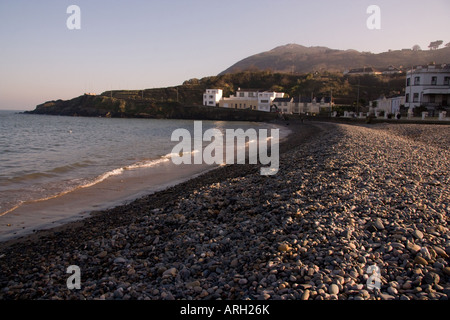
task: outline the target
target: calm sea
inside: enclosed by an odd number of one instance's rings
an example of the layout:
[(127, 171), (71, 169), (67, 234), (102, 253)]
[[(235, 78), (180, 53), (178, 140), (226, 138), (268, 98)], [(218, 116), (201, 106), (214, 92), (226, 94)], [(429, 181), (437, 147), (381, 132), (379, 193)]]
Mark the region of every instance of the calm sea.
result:
[[(7, 214), (27, 202), (46, 199), (67, 193), (77, 189), (92, 186), (114, 176), (122, 175), (126, 169), (135, 169), (157, 166), (164, 160), (178, 142), (170, 141), (172, 133), (175, 129), (184, 128), (193, 133), (194, 121), (180, 120), (126, 119), (69, 117), (21, 114), (13, 111), (0, 111), (0, 216)], [(233, 129), (262, 128), (263, 124), (244, 122), (223, 122), (203, 121), (203, 131), (210, 128)]]

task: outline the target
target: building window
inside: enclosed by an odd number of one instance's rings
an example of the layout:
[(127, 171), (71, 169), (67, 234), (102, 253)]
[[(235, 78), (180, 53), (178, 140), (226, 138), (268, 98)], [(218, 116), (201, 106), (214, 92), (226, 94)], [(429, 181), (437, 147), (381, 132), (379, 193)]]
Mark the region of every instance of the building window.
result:
[(444, 85), (450, 85), (450, 77), (445, 77), (444, 80)]
[(407, 82), (406, 86), (410, 86), (410, 80), (412, 79), (408, 78), (407, 77)]
[(245, 97), (245, 93), (239, 93), (239, 97)]
[(415, 85), (420, 85), (420, 77), (415, 77), (414, 84)]
[(413, 98), (413, 102), (419, 102), (419, 93), (414, 93)]
[(261, 103), (269, 103), (269, 101), (267, 100), (261, 100)]
[(431, 85), (437, 85), (437, 77), (434, 76), (433, 78), (432, 76)]
[(406, 94), (405, 102), (408, 103), (409, 103), (409, 94)]
[(435, 95), (430, 95), (429, 102), (431, 103), (435, 103), (436, 100)]

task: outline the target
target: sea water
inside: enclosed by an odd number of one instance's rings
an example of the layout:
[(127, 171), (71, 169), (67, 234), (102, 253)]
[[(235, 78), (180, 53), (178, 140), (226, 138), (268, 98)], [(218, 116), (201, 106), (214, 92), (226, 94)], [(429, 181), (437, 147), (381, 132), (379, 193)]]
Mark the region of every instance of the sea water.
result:
[[(109, 179), (120, 177), (130, 170), (138, 170), (152, 167), (156, 169), (169, 161), (169, 156), (177, 141), (171, 141), (172, 131), (182, 128), (194, 132), (194, 120), (92, 118), (38, 115), (25, 114), (12, 111), (0, 111), (0, 216), (11, 214), (20, 207), (30, 203), (63, 196), (82, 188), (90, 188)], [(247, 122), (202, 121), (203, 129), (217, 128), (223, 132), (227, 129), (265, 128), (268, 124)], [(176, 177), (177, 173), (176, 168), (169, 173)]]

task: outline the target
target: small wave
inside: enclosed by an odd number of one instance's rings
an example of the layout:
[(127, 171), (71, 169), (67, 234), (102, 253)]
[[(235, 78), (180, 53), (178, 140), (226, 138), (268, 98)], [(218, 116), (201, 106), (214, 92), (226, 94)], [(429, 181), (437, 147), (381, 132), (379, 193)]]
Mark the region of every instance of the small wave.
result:
[[(132, 170), (144, 168), (150, 168), (169, 161), (176, 154), (172, 153), (169, 153), (157, 159), (153, 159), (140, 161), (130, 165), (114, 169), (104, 173), (91, 180), (81, 179), (75, 179), (80, 181), (76, 186), (72, 186), (65, 190), (49, 196), (40, 198), (39, 199), (22, 201), (15, 205), (11, 208), (3, 212), (0, 212), (0, 217), (11, 212), (26, 204), (39, 202), (54, 199), (79, 189), (88, 188), (96, 185), (108, 179), (108, 178), (121, 175), (126, 170)], [(66, 171), (70, 171), (71, 168), (78, 167), (83, 167), (89, 165), (85, 162), (78, 163), (53, 169), (49, 172), (60, 173)], [(47, 173), (34, 173), (29, 175), (20, 177), (22, 179), (30, 179), (34, 177), (51, 177), (55, 176)], [(194, 150), (190, 154), (198, 153), (200, 151)]]
[(155, 166), (161, 163), (168, 162), (170, 159), (170, 157), (166, 156), (163, 157), (158, 159), (141, 161), (131, 165), (124, 167), (125, 170), (130, 170), (143, 168), (147, 168)]
[(105, 173), (99, 176), (91, 182), (85, 184), (79, 187), (81, 188), (85, 188), (90, 187), (102, 182), (107, 179), (113, 176), (116, 176), (122, 174), (124, 170), (124, 168), (118, 168)]

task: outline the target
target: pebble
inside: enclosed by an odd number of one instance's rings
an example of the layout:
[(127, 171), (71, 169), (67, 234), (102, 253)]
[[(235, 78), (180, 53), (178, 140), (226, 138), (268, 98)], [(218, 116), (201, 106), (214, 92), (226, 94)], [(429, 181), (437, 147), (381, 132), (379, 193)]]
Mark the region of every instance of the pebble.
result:
[(408, 241), (406, 246), (411, 252), (416, 253), (420, 251), (421, 249), (422, 248), (418, 245), (414, 243)]
[(415, 229), (413, 232), (413, 236), (417, 239), (422, 240), (424, 236), (424, 234), (419, 230)]
[(424, 275), (423, 280), (428, 284), (438, 284), (440, 280), (440, 279), (439, 275), (433, 272), (429, 272)]
[(448, 276), (450, 276), (450, 267), (446, 267), (444, 268), (443, 269), (443, 273), (447, 275)]
[(385, 228), (381, 219), (379, 218), (377, 218), (374, 223), (374, 226), (379, 230), (384, 230)]
[(286, 252), (291, 250), (290, 246), (286, 244), (281, 244), (278, 248), (278, 250), (282, 252)]
[(329, 287), (328, 292), (331, 294), (338, 294), (339, 292), (339, 287), (335, 284), (331, 284)]
[(122, 264), (127, 262), (127, 261), (126, 259), (122, 257), (117, 257), (119, 258), (115, 258), (114, 261), (115, 264)]
[(428, 265), (427, 259), (426, 261), (424, 258), (423, 258), (419, 256), (416, 256), (414, 260), (414, 263), (417, 264), (424, 265), (424, 266)]
[(308, 290), (305, 290), (301, 297), (301, 300), (308, 300), (310, 296), (310, 290), (306, 289)]

